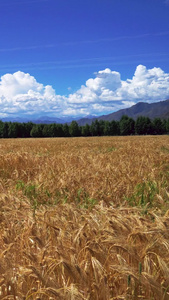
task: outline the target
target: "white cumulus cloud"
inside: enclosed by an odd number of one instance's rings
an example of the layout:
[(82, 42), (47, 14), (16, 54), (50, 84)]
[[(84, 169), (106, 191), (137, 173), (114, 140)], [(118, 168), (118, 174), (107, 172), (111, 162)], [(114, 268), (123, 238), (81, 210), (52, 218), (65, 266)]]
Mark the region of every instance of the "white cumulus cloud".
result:
[[(15, 113), (15, 115), (23, 115), (21, 114), (35, 115), (43, 113), (53, 113), (53, 111), (61, 111), (64, 106), (65, 98), (64, 96), (59, 96), (55, 94), (55, 90), (49, 85), (45, 86), (37, 82), (35, 78), (29, 74), (25, 74), (24, 72), (19, 71), (13, 74), (6, 74), (1, 77), (0, 86), (0, 104), (1, 114), (6, 115), (10, 114)], [(52, 108), (55, 107), (55, 109)]]
[(1, 77), (0, 84), (0, 117), (8, 116), (9, 114), (13, 114), (15, 116), (30, 115), (34, 116), (47, 114), (45, 115), (58, 117), (67, 116), (84, 116), (90, 114), (100, 115), (103, 114), (107, 114), (122, 108), (128, 107), (140, 101), (149, 102), (155, 102), (169, 98), (169, 74), (164, 72), (161, 68), (156, 68), (148, 69), (142, 65), (137, 66), (134, 74), (131, 79), (121, 80), (120, 72), (112, 71), (108, 68), (95, 73), (95, 78), (89, 78), (81, 88), (74, 93), (70, 94), (67, 96), (57, 95), (53, 87), (49, 85), (45, 86), (42, 84), (37, 82), (35, 78), (29, 74), (19, 71), (13, 74), (6, 74)]
[(106, 68), (105, 70), (95, 73), (96, 77), (95, 79), (90, 79), (86, 81), (86, 86), (95, 91), (100, 92), (104, 89), (114, 90), (112, 91), (114, 91), (118, 89), (121, 85), (120, 73), (113, 71), (109, 70), (111, 69)]
[(169, 74), (158, 68), (147, 69), (145, 66), (139, 65), (136, 69), (135, 73), (132, 79), (122, 82), (122, 87), (119, 91), (120, 95), (123, 99), (127, 96), (128, 100), (133, 100), (137, 102), (139, 101), (152, 102), (158, 101), (166, 99), (169, 97)]
[(140, 101), (149, 102), (154, 102), (162, 100), (169, 98), (169, 74), (164, 72), (162, 69), (158, 68), (147, 69), (144, 65), (138, 65), (132, 78), (125, 81), (121, 80), (120, 73), (106, 69), (95, 73), (96, 78), (91, 78), (86, 81), (86, 85), (83, 85), (78, 91), (73, 94), (69, 95), (68, 102), (72, 104), (80, 103), (84, 107), (88, 105), (90, 112), (96, 113), (101, 113), (102, 108), (102, 113), (111, 112), (123, 108), (131, 106)]

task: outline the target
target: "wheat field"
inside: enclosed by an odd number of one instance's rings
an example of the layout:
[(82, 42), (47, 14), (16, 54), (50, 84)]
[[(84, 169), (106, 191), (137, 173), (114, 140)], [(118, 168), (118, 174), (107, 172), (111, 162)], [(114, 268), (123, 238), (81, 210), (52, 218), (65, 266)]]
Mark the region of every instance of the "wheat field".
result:
[(169, 136), (132, 136), (130, 137), (51, 138), (47, 139), (0, 139), (0, 299), (23, 300), (45, 299), (96, 300), (133, 300), (137, 299), (152, 300), (169, 300)]

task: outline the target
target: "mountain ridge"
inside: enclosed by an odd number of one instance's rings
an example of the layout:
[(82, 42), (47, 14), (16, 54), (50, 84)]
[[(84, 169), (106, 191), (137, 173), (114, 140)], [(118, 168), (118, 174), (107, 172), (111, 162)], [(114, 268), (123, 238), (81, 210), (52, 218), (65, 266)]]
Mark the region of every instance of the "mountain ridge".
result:
[(123, 115), (128, 115), (126, 116), (133, 118), (135, 121), (139, 116), (143, 116), (148, 117), (151, 119), (157, 118), (158, 117), (162, 119), (166, 119), (169, 118), (169, 99), (166, 100), (152, 103), (140, 102), (128, 108), (119, 110), (116, 112), (111, 113), (106, 115), (99, 116), (92, 119), (83, 118), (78, 121), (78, 124), (82, 126), (86, 124), (90, 125), (93, 121), (97, 119), (98, 120), (113, 121), (111, 120), (119, 121)]
[(169, 118), (169, 99), (161, 101), (151, 103), (143, 102), (139, 102), (136, 104), (128, 108), (122, 109), (112, 113), (106, 115), (96, 116), (98, 117), (89, 115), (85, 117), (81, 118), (75, 117), (77, 118), (69, 117), (65, 118), (61, 118), (46, 116), (41, 116), (36, 118), (26, 117), (8, 117), (0, 119), (4, 122), (16, 122), (23, 123), (32, 122), (36, 124), (49, 124), (53, 123), (62, 124), (66, 123), (70, 124), (74, 119), (78, 124), (79, 126), (83, 126), (87, 124), (91, 124), (94, 120), (98, 120), (113, 121), (111, 120), (119, 121), (123, 115), (128, 115), (126, 116), (133, 118), (135, 121), (139, 116), (143, 116), (148, 117), (151, 119), (158, 117), (162, 119), (166, 119)]

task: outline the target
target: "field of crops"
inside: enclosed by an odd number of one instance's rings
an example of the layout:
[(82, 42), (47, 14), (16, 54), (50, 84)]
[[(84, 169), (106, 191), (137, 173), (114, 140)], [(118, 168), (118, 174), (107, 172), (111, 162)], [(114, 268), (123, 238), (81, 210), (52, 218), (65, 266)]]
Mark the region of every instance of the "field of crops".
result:
[(0, 139), (0, 299), (19, 300), (55, 299), (76, 300), (135, 300), (139, 299), (150, 300), (169, 300), (169, 136), (132, 136), (130, 137), (51, 138), (47, 139)]

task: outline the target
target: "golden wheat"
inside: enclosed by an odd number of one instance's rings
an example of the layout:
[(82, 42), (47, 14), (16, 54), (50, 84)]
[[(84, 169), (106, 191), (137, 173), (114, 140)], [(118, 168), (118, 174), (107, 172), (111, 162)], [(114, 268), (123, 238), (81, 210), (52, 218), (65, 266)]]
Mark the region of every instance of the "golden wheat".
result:
[(169, 140), (168, 136), (145, 137), (109, 137), (87, 138), (33, 139), (0, 140), (0, 273), (0, 299), (45, 299), (95, 300), (122, 299), (169, 300), (169, 213)]

